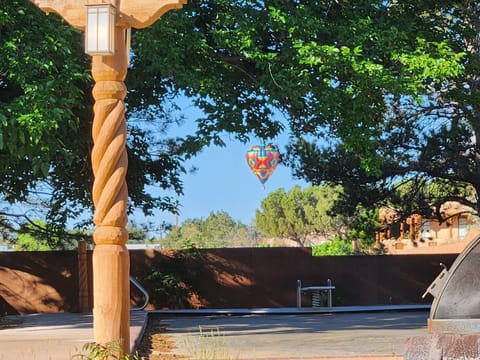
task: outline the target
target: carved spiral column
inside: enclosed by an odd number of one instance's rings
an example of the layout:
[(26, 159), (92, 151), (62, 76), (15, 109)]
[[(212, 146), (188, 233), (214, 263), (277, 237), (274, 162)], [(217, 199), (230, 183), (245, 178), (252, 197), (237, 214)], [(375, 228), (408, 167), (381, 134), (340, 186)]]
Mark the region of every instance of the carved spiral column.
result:
[[(95, 100), (94, 111), (92, 164), (94, 173), (93, 200), (95, 208), (94, 222), (97, 227), (94, 234), (95, 249), (93, 254), (94, 306), (94, 335), (96, 343), (105, 344), (115, 341), (121, 341), (122, 352), (129, 353), (129, 255), (125, 245), (129, 237), (125, 228), (127, 221), (126, 211), (128, 194), (125, 178), (127, 169), (125, 107), (124, 100), (127, 91), (124, 82), (127, 71), (127, 57), (125, 46), (125, 28), (144, 28), (150, 26), (162, 15), (170, 10), (181, 8), (186, 0), (104, 0), (116, 7), (115, 55), (111, 56), (92, 56), (92, 74), (96, 83), (93, 90), (93, 95)], [(85, 5), (95, 3), (90, 0), (31, 0), (34, 4), (47, 13), (53, 12), (58, 14), (76, 29), (85, 30), (88, 24)]]
[(124, 101), (127, 91), (124, 82), (127, 71), (127, 55), (125, 49), (125, 31), (117, 27), (116, 32), (116, 56), (92, 56), (92, 74), (95, 81), (95, 85), (92, 92), (95, 100), (94, 111), (94, 119), (92, 131), (94, 145), (91, 156), (94, 175), (93, 200), (95, 208), (94, 221), (96, 228), (94, 235), (95, 248), (93, 253), (94, 319), (94, 337), (96, 343), (105, 344), (120, 340), (123, 353), (128, 353), (130, 344), (129, 333), (129, 255), (125, 245), (129, 237), (125, 228), (127, 221), (126, 211), (128, 196), (126, 181), (127, 164), (126, 141), (127, 132)]

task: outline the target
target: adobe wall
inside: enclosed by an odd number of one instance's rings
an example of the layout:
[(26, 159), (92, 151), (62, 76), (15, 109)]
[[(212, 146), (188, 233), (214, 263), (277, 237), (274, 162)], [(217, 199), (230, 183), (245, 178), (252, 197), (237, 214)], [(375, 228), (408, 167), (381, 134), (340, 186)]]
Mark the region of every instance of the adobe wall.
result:
[[(328, 277), (336, 287), (336, 299), (343, 305), (416, 304), (432, 302), (432, 298), (421, 299), (421, 296), (441, 270), (440, 261), (450, 267), (457, 255), (449, 254), (438, 255), (376, 256), (357, 256), (311, 257), (309, 248), (237, 248), (201, 250), (202, 264), (197, 271), (199, 277), (194, 287), (206, 307), (213, 308), (287, 307), (296, 307), (296, 281), (300, 278), (303, 286), (318, 285), (325, 285)], [(148, 264), (162, 264), (162, 254), (148, 249), (147, 253)], [(139, 264), (144, 256), (141, 252), (131, 252), (132, 263)], [(146, 275), (132, 267), (132, 274), (141, 279)], [(309, 304), (309, 298), (304, 297), (305, 304)]]
[[(440, 261), (449, 267), (457, 256), (453, 254), (432, 255), (311, 257), (309, 248), (237, 248), (223, 249), (199, 250), (195, 256), (182, 257), (184, 266), (175, 268), (182, 280), (195, 291), (196, 299), (194, 306), (220, 308), (296, 307), (296, 282), (299, 278), (304, 286), (325, 284), (328, 277), (336, 287), (334, 301), (339, 305), (415, 304), (431, 302), (431, 297), (421, 300), (421, 295), (441, 270)], [(78, 311), (78, 268), (76, 252), (0, 252), (0, 312), (8, 314), (67, 311)], [(146, 278), (153, 267), (159, 270), (172, 267), (173, 251), (133, 250), (131, 254), (131, 272), (148, 290), (153, 299), (150, 308), (172, 307), (176, 305), (155, 300), (154, 290), (159, 285), (151, 283)], [(303, 301), (307, 307), (310, 299), (306, 296)]]
[(68, 252), (0, 252), (0, 315), (9, 314), (23, 314), (43, 312), (76, 311), (78, 307), (78, 289), (77, 252), (72, 251)]

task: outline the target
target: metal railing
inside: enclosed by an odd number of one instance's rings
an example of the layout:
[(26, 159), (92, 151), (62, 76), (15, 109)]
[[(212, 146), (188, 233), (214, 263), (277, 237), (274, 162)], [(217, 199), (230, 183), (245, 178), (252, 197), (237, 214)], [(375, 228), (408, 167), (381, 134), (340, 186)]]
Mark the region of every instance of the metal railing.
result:
[(131, 308), (131, 310), (142, 310), (148, 305), (149, 301), (149, 295), (147, 291), (145, 289), (134, 277), (130, 276), (129, 278), (131, 283), (141, 292), (144, 298), (144, 302), (142, 306), (138, 307)]
[(327, 306), (332, 308), (333, 304), (332, 295), (332, 291), (335, 290), (335, 286), (332, 286), (332, 282), (331, 279), (327, 279), (327, 286), (316, 286), (302, 287), (301, 280), (297, 280), (297, 309), (302, 307), (301, 301), (302, 303), (302, 293), (308, 291), (312, 291), (312, 307), (320, 307), (321, 293), (326, 292), (327, 294)]

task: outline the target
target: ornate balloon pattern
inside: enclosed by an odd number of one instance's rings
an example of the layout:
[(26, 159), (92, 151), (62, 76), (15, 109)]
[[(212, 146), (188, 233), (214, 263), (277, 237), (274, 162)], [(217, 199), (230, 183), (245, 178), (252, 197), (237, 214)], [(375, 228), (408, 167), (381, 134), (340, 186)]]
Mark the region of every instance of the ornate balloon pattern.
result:
[(246, 160), (248, 165), (263, 185), (267, 181), (276, 168), (280, 161), (280, 154), (274, 146), (270, 145), (262, 146), (264, 145), (255, 145), (248, 150), (246, 154)]

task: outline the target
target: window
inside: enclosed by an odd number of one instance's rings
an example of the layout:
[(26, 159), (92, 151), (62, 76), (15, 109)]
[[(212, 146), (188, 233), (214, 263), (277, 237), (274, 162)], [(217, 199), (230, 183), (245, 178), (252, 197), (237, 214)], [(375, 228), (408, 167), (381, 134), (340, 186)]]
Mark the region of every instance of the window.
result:
[(461, 239), (465, 238), (468, 232), (467, 225), (467, 219), (463, 217), (460, 217), (459, 220), (458, 230), (459, 238)]
[(426, 220), (422, 222), (421, 231), (421, 238), (425, 240), (431, 239), (430, 238), (430, 225), (431, 225), (429, 220)]

